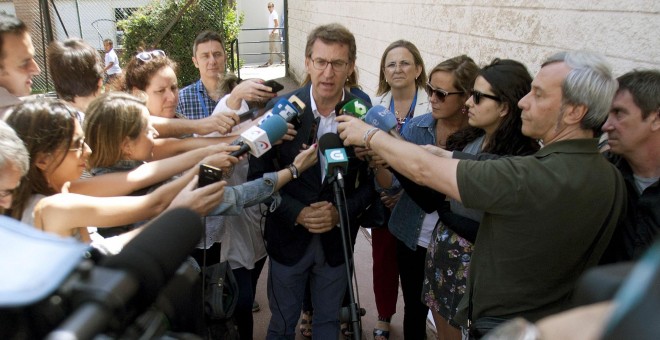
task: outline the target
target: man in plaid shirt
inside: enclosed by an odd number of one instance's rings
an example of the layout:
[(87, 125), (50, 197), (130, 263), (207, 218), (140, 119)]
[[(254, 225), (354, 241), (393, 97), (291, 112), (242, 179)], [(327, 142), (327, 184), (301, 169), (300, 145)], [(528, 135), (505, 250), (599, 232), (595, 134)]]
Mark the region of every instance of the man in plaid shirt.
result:
[(220, 82), (222, 75), (225, 71), (226, 55), (222, 38), (217, 32), (209, 31), (202, 31), (195, 39), (193, 46), (193, 55), (192, 60), (195, 66), (200, 71), (200, 80), (193, 83), (180, 90), (179, 95), (179, 102), (177, 108), (177, 112), (182, 114), (189, 119), (200, 119), (210, 116), (221, 97), (220, 88)]

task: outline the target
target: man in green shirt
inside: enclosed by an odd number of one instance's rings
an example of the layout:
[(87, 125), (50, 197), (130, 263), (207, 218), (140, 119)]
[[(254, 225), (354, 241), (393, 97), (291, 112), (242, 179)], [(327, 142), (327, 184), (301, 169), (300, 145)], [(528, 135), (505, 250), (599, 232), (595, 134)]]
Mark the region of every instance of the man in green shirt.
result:
[(617, 84), (603, 57), (585, 52), (563, 52), (551, 56), (544, 64), (532, 83), (532, 91), (518, 102), (522, 110), (522, 130), (525, 135), (539, 140), (545, 146), (534, 155), (479, 162), (435, 157), (420, 147), (392, 138), (385, 133), (371, 130), (369, 126), (351, 117), (339, 116), (339, 130), (346, 145), (366, 146), (379, 154), (397, 171), (419, 184), (428, 186), (462, 202), (466, 207), (484, 210), (484, 215), (476, 240), (470, 271), (468, 294), (456, 320), (468, 326), (468, 319), (474, 321), (484, 317), (509, 318), (521, 316), (533, 321), (568, 308), (575, 281), (586, 269), (597, 264), (610, 239), (625, 203), (625, 185), (619, 172), (599, 154), (594, 133), (605, 121)]

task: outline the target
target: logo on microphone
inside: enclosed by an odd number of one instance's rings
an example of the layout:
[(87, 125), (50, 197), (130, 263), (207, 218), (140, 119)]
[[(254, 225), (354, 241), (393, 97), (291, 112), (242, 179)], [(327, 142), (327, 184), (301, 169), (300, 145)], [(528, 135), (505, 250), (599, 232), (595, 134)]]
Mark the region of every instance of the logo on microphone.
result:
[(361, 101), (357, 100), (354, 103), (354, 110), (358, 115), (362, 116), (366, 114), (368, 110), (366, 105), (364, 105)]
[(328, 154), (328, 158), (333, 161), (336, 162), (348, 161), (345, 153), (342, 149), (334, 149), (336, 150), (331, 150)]
[(257, 148), (260, 150), (265, 151), (269, 150), (271, 146), (270, 145), (268, 142), (262, 141), (258, 141), (256, 144)]

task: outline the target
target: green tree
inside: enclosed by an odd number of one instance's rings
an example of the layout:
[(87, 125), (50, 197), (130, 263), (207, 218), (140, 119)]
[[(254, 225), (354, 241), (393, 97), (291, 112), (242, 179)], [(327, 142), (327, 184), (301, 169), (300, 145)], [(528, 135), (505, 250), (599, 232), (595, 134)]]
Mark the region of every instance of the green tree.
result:
[[(179, 64), (178, 81), (180, 88), (198, 80), (199, 74), (191, 61), (192, 53), (192, 44), (196, 35), (203, 30), (213, 30), (221, 33), (224, 37), (226, 48), (231, 41), (237, 38), (244, 19), (244, 14), (238, 12), (234, 1), (222, 0), (192, 0), (192, 4), (184, 9), (180, 18), (179, 14), (189, 1), (183, 0), (154, 1), (135, 12), (127, 19), (117, 23), (118, 28), (124, 32), (124, 40), (123, 45), (125, 52), (121, 58), (125, 65), (137, 51), (155, 49), (163, 49), (169, 57)], [(156, 41), (166, 32), (160, 42)]]

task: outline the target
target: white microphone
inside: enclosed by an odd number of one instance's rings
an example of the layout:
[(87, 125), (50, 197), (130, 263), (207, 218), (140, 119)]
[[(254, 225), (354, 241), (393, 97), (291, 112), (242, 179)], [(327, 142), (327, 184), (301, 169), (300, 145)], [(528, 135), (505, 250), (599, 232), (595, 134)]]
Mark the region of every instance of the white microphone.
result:
[(253, 126), (242, 133), (240, 137), (241, 141), (240, 143), (241, 147), (240, 149), (229, 154), (232, 156), (238, 157), (248, 152), (254, 156), (259, 157), (268, 151), (272, 148), (272, 144), (282, 138), (286, 133), (288, 129), (286, 121), (279, 115), (273, 115), (266, 118), (257, 126)]

